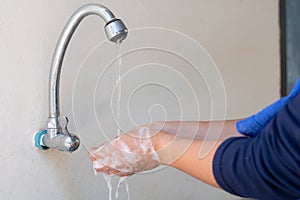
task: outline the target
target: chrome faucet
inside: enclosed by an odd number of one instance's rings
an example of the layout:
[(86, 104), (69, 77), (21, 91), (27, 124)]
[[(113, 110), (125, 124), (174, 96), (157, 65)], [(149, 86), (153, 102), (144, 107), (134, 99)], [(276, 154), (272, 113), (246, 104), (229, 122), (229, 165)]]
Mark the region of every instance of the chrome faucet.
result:
[(119, 19), (117, 19), (109, 9), (99, 4), (87, 4), (75, 11), (65, 26), (58, 41), (52, 60), (49, 84), (49, 115), (47, 123), (47, 128), (38, 132), (34, 138), (35, 146), (41, 150), (45, 150), (51, 148), (55, 148), (61, 151), (73, 152), (79, 147), (80, 141), (76, 135), (69, 133), (67, 128), (68, 122), (68, 117), (60, 116), (59, 95), (59, 87), (62, 64), (67, 47), (74, 32), (83, 18), (89, 15), (98, 15), (104, 20), (106, 24), (104, 28), (107, 38), (114, 43), (121, 43), (127, 36), (128, 31), (124, 23)]

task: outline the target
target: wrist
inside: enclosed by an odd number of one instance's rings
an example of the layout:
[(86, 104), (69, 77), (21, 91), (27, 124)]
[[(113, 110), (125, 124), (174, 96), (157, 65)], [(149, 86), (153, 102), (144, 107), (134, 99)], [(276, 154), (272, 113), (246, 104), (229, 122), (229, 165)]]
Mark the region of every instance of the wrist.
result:
[(173, 153), (174, 151), (172, 145), (169, 144), (171, 144), (174, 137), (175, 136), (173, 136), (161, 131), (159, 131), (153, 136), (152, 141), (154, 149), (158, 155), (160, 160), (160, 165), (167, 165), (171, 164), (170, 160), (173, 160)]

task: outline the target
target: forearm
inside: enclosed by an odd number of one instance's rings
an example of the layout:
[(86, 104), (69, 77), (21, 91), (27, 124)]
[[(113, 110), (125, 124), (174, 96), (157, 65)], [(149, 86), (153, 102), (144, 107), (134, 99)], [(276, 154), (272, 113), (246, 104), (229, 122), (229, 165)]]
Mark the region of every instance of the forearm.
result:
[[(171, 166), (188, 174), (206, 183), (215, 187), (219, 187), (214, 177), (212, 169), (212, 164), (213, 158), (217, 148), (221, 143), (223, 141), (206, 141), (205, 145), (203, 141), (199, 140), (193, 140), (181, 138), (176, 138), (172, 135), (161, 133), (158, 136), (158, 142), (156, 148), (162, 164)], [(202, 158), (201, 159), (200, 150), (202, 146), (202, 149), (204, 145), (207, 149), (212, 147), (207, 155)]]
[[(219, 187), (215, 180), (212, 168), (213, 158), (218, 147), (225, 139), (235, 136), (240, 136), (235, 127), (235, 120), (228, 120), (230, 121), (219, 122), (166, 122), (160, 132), (154, 138), (154, 142), (155, 148), (159, 155), (162, 164), (169, 165), (178, 169), (206, 183), (216, 187)], [(208, 132), (211, 134), (219, 134), (219, 136), (214, 139), (204, 139)], [(193, 139), (195, 134), (194, 135), (196, 129), (196, 140)]]
[(242, 136), (237, 132), (236, 127), (236, 122), (240, 120), (241, 119), (237, 120), (214, 121), (178, 121), (160, 122), (156, 122), (150, 125), (150, 128), (157, 129), (171, 135), (177, 135), (186, 138), (190, 139), (205, 140), (203, 139), (212, 140), (223, 140), (227, 138), (237, 136)]

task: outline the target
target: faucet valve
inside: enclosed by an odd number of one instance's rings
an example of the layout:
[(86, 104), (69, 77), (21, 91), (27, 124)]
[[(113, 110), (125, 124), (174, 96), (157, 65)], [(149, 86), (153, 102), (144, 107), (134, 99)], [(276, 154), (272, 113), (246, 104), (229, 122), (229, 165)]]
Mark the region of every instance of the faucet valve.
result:
[(50, 148), (55, 148), (61, 151), (73, 152), (73, 151), (77, 150), (80, 144), (80, 142), (79, 138), (75, 135), (70, 133), (68, 130), (67, 126), (69, 121), (67, 117), (65, 116), (60, 116), (57, 118), (49, 118), (48, 121), (48, 127), (46, 130), (42, 130), (38, 132), (35, 136), (35, 145), (38, 149), (43, 150), (47, 150)]

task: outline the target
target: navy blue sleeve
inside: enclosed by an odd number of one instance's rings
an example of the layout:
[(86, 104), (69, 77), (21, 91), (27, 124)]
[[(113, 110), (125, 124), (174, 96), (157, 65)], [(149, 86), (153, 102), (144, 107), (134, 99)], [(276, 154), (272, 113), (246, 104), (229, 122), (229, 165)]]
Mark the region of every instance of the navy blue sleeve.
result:
[(232, 194), (244, 197), (268, 200), (277, 200), (300, 199), (300, 94), (287, 103), (261, 132), (256, 138), (239, 137), (229, 138), (220, 145), (215, 154), (213, 162), (213, 170), (215, 178), (220, 187)]

